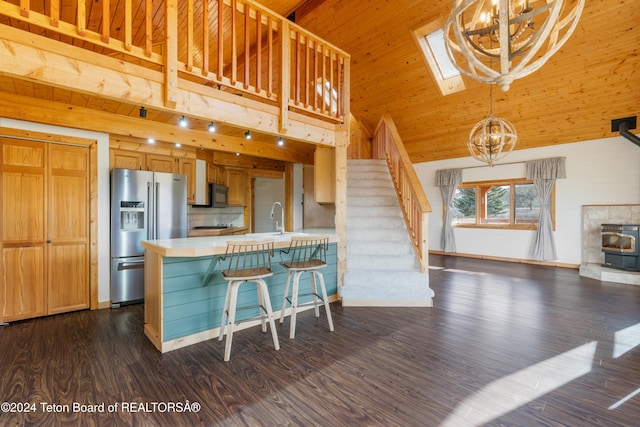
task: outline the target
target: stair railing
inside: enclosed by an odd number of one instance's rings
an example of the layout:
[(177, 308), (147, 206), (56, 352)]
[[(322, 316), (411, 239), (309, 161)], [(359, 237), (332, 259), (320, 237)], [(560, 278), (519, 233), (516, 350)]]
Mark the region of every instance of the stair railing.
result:
[(432, 211), (431, 207), (400, 137), (394, 123), (389, 114), (385, 113), (381, 119), (374, 133), (373, 142), (374, 158), (386, 160), (403, 214), (404, 218), (415, 252), (421, 271), (425, 272), (428, 268), (428, 213)]

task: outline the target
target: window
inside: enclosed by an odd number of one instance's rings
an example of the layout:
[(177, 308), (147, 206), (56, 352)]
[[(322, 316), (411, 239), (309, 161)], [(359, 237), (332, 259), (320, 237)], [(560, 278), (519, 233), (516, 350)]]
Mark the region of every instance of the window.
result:
[[(531, 180), (521, 179), (463, 183), (457, 188), (452, 205), (453, 221), (454, 226), (465, 227), (507, 228), (516, 229), (536, 229), (540, 212), (540, 207), (536, 194), (535, 188)], [(551, 198), (551, 209), (552, 223), (555, 230), (555, 186)]]
[(443, 30), (433, 23), (413, 31), (413, 35), (423, 55), (423, 58), (430, 69), (443, 95), (447, 95), (461, 91), (465, 89), (463, 81), (459, 71), (451, 61), (446, 51)]

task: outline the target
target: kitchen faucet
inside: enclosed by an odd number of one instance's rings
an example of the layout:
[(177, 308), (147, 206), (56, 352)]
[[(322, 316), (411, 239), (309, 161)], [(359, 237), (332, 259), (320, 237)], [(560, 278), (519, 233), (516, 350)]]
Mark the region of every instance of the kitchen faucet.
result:
[(270, 215), (270, 219), (274, 219), (274, 213), (276, 206), (279, 206), (281, 211), (281, 222), (280, 226), (278, 226), (278, 222), (276, 219), (276, 231), (279, 231), (279, 234), (283, 234), (285, 233), (284, 220), (284, 210), (282, 204), (279, 202), (275, 202), (272, 207)]

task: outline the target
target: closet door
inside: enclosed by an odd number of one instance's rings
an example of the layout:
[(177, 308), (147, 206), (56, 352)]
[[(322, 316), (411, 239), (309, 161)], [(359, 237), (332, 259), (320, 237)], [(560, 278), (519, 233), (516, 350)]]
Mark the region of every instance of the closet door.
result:
[(89, 231), (88, 148), (84, 147), (56, 144), (49, 144), (48, 149), (47, 175), (48, 179), (47, 204), (47, 225), (48, 273), (47, 277), (48, 287), (48, 313), (52, 314), (89, 308)]
[(2, 230), (1, 245), (2, 257), (0, 293), (0, 302), (2, 321), (9, 321), (41, 316), (47, 314), (45, 271), (46, 255), (45, 178), (46, 147), (45, 143), (4, 138), (0, 140), (2, 144)]

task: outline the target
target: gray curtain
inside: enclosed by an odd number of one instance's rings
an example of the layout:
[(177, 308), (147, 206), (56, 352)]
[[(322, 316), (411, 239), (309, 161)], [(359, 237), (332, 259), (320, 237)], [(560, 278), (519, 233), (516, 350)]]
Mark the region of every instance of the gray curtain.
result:
[(443, 200), (444, 212), (444, 219), (441, 240), (441, 246), (445, 252), (456, 252), (455, 238), (454, 237), (452, 222), (453, 219), (451, 210), (452, 204), (456, 189), (460, 184), (462, 180), (462, 176), (461, 169), (436, 170), (436, 185), (440, 188)]
[(566, 178), (565, 157), (558, 157), (556, 158), (551, 158), (528, 161), (526, 163), (526, 178), (532, 180), (535, 188), (540, 210), (538, 226), (531, 253), (532, 259), (546, 261), (551, 260), (555, 260), (557, 257), (555, 244), (553, 236), (553, 229), (550, 210), (551, 195), (553, 187), (557, 178)]

